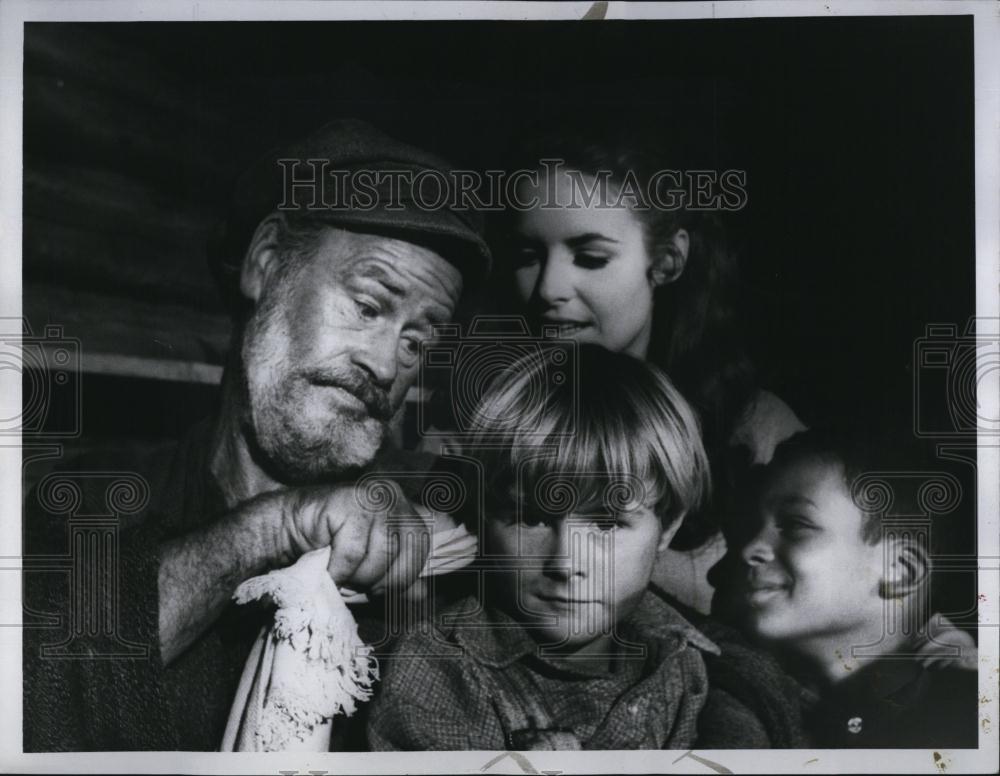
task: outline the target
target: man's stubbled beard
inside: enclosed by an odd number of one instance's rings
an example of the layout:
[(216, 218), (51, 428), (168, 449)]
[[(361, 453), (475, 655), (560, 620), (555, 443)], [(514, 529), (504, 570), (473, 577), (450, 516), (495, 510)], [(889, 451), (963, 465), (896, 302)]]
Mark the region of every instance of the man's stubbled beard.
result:
[[(371, 463), (388, 438), (388, 425), (393, 413), (387, 393), (372, 384), (363, 371), (349, 363), (294, 365), (291, 360), (292, 346), (286, 313), (289, 308), (287, 288), (292, 277), (275, 278), (280, 287), (264, 296), (245, 325), (241, 361), (243, 403), (242, 422), (243, 432), (258, 463), (280, 482), (291, 484), (317, 483), (349, 477)], [(325, 389), (317, 386), (337, 386), (353, 394), (364, 403), (365, 408), (340, 407), (324, 412), (325, 418), (312, 418), (306, 411), (309, 399)]]

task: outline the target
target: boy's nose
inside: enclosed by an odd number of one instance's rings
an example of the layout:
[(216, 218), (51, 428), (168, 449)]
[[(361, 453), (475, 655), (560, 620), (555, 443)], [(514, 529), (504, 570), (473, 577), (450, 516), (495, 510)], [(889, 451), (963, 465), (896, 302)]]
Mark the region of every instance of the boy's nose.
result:
[(553, 521), (551, 541), (549, 545), (550, 552), (546, 560), (546, 572), (551, 576), (562, 579), (568, 579), (574, 576), (587, 576), (588, 559), (592, 554), (588, 545), (587, 531), (565, 519)]
[(744, 562), (751, 566), (763, 565), (774, 560), (774, 554), (772, 546), (765, 538), (763, 531), (751, 539), (742, 549), (740, 554)]

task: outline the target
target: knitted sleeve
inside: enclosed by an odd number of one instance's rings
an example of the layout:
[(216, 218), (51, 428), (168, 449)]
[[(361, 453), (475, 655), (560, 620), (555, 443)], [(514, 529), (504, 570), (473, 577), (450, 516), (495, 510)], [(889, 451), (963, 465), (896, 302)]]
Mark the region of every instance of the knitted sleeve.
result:
[[(157, 702), (161, 665), (158, 648), (158, 608), (157, 591), (159, 528), (153, 523), (137, 523), (125, 530), (107, 516), (107, 504), (95, 504), (89, 495), (96, 489), (110, 487), (96, 476), (66, 475), (65, 483), (80, 482), (80, 500), (64, 501), (44, 491), (45, 482), (27, 497), (24, 510), (23, 573), (24, 623), (23, 656), (24, 682), (24, 751), (85, 751), (136, 748), (137, 726), (153, 724), (147, 710)], [(152, 741), (148, 748), (167, 748), (171, 742)]]

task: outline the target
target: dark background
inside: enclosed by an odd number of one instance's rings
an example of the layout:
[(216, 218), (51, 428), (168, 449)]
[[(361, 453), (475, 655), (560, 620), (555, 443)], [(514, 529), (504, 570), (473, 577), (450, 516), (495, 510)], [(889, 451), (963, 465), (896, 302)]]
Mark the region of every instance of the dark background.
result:
[[(25, 25), (25, 307), (44, 320), (68, 320), (65, 333), (81, 337), (84, 351), (122, 349), (138, 356), (220, 363), (226, 343), (224, 311), (205, 268), (205, 241), (225, 209), (232, 178), (255, 154), (336, 116), (359, 116), (469, 166), (495, 163), (510, 136), (548, 111), (567, 109), (584, 124), (598, 113), (666, 129), (695, 127), (706, 167), (747, 169), (749, 205), (729, 222), (741, 254), (749, 338), (767, 384), (812, 422), (841, 411), (911, 417), (913, 344), (929, 322), (965, 323), (975, 308), (972, 17), (606, 22), (365, 22)], [(85, 434), (115, 422), (117, 405), (96, 398), (116, 389), (106, 381), (84, 398)], [(165, 336), (109, 328), (114, 296), (152, 307), (135, 316)], [(138, 408), (128, 421), (133, 434), (152, 421), (151, 434), (170, 433), (179, 418)], [(81, 307), (78, 331), (72, 331), (73, 307)], [(205, 403), (187, 403), (195, 416)], [(176, 327), (190, 329), (182, 344)]]
[[(24, 313), (36, 335), (53, 322), (81, 343), (83, 373), (69, 387), (80, 391), (82, 413), (58, 400), (48, 407), (47, 424), (81, 432), (63, 439), (67, 450), (146, 445), (177, 434), (212, 409), (216, 391), (210, 379), (185, 377), (187, 364), (221, 365), (228, 341), (228, 321), (207, 267), (206, 244), (224, 215), (233, 177), (263, 150), (338, 116), (357, 116), (472, 168), (495, 164), (513, 135), (549, 112), (570, 113), (582, 123), (609, 115), (691, 137), (699, 167), (747, 170), (748, 206), (728, 221), (742, 258), (747, 335), (765, 382), (811, 424), (853, 414), (909, 428), (914, 419), (914, 383), (914, 344), (929, 323), (953, 323), (961, 333), (975, 308), (973, 77), (972, 16), (605, 22), (398, 22), (26, 24), (25, 32), (24, 144)], [(939, 392), (922, 396), (920, 415), (927, 427), (948, 428), (947, 397)]]

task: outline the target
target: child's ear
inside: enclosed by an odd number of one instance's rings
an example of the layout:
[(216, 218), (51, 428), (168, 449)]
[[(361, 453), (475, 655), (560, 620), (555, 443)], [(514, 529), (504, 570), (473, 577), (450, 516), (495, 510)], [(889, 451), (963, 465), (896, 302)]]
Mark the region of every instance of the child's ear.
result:
[(256, 303), (271, 279), (279, 261), (278, 248), (278, 238), (280, 221), (283, 217), (279, 212), (267, 217), (257, 226), (241, 266), (240, 287), (242, 294), (248, 299)]
[(884, 558), (885, 565), (880, 585), (880, 595), (884, 598), (904, 598), (919, 590), (925, 584), (930, 572), (930, 559), (924, 547), (913, 538), (895, 537), (883, 538)]
[(683, 521), (683, 514), (674, 520), (670, 525), (663, 530), (657, 545), (657, 554), (664, 552), (669, 546), (672, 539), (680, 527)]
[(675, 281), (679, 278), (685, 269), (690, 249), (690, 234), (684, 229), (678, 229), (673, 235), (663, 249), (660, 255), (654, 257), (654, 263), (651, 274), (651, 278), (654, 286), (666, 285)]

